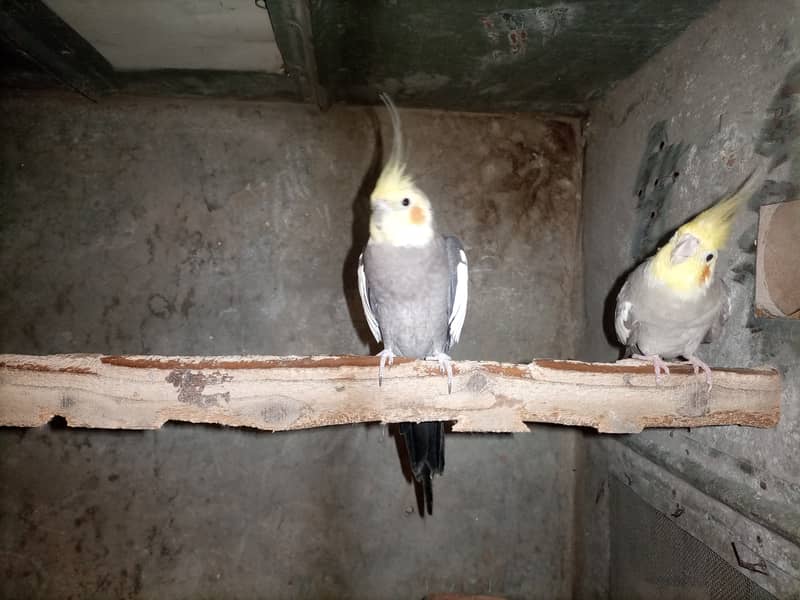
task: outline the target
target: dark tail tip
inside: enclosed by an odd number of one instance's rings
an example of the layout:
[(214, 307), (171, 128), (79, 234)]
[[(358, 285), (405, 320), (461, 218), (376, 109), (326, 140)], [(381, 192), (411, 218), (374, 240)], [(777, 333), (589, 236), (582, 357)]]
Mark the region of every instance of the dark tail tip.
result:
[[(428, 514), (432, 514), (433, 500), (433, 491), (432, 478), (434, 474), (441, 474), (444, 469), (444, 422), (425, 422), (416, 424), (412, 423), (404, 423), (400, 425), (400, 431), (404, 438), (413, 475), (415, 479), (423, 488), (423, 501), (427, 508)], [(425, 511), (425, 506), (421, 506), (421, 512)]]
[(426, 472), (423, 477), (422, 483), (424, 491), (424, 501), (427, 508), (427, 513), (432, 516), (433, 512), (433, 496), (432, 475), (430, 472)]

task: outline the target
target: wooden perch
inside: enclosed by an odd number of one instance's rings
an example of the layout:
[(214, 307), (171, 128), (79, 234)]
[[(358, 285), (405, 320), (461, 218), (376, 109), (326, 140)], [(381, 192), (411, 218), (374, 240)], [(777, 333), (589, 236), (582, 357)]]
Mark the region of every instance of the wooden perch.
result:
[(453, 392), (448, 395), (446, 382), (435, 363), (399, 359), (378, 387), (376, 357), (181, 357), (69, 355), (42, 356), (0, 355), (0, 425), (29, 427), (42, 425), (59, 414), (73, 427), (153, 429), (170, 420), (249, 427), (277, 431), (350, 423), (455, 420), (454, 431), (512, 432), (527, 431), (526, 421), (593, 427), (608, 433), (635, 433), (647, 427), (694, 427), (712, 425), (774, 426), (778, 423), (782, 380), (775, 369), (715, 369), (712, 390), (687, 367), (677, 367), (657, 386), (651, 366), (627, 361), (614, 364), (540, 360), (528, 365), (462, 361), (454, 363)]

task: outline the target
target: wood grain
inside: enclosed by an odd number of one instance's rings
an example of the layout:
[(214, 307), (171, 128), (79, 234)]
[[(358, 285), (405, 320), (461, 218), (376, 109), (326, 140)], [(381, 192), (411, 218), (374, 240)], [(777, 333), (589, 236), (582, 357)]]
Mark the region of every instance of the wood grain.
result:
[(528, 432), (526, 423), (535, 422), (591, 427), (605, 433), (636, 433), (647, 427), (692, 427), (720, 425), (774, 426), (778, 423), (782, 383), (779, 373), (773, 369), (715, 369), (712, 390), (686, 366), (673, 366), (670, 376), (656, 386), (651, 366), (635, 362), (597, 363), (538, 359), (529, 365), (463, 361), (454, 363), (453, 393), (448, 395), (446, 381), (433, 363), (400, 359), (389, 370), (379, 388), (376, 358), (359, 356), (291, 357), (248, 356), (200, 357), (69, 355), (36, 356), (0, 355), (0, 425), (29, 427), (40, 426), (59, 414), (73, 427), (136, 429), (160, 428), (168, 420), (250, 427), (274, 431), (366, 422), (454, 421), (453, 431), (488, 432)]

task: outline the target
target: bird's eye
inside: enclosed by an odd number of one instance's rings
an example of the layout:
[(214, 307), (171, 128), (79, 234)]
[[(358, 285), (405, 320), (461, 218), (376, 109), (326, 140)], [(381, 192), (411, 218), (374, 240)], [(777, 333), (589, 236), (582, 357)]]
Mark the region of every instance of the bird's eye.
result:
[(712, 253), (710, 253), (705, 256), (706, 262), (711, 262), (714, 258), (714, 254)]
[(408, 198), (403, 198), (402, 201), (402, 205), (406, 207), (410, 205), (410, 199)]

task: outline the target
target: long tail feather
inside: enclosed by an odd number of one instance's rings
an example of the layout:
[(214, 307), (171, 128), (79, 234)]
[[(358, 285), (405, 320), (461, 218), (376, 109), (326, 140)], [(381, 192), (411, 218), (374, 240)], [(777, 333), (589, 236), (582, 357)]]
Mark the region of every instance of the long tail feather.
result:
[(414, 477), (423, 487), (424, 499), (428, 514), (433, 514), (433, 499), (432, 476), (443, 472), (445, 463), (444, 446), (444, 422), (424, 422), (422, 423), (401, 423), (400, 432), (404, 437), (409, 459)]

